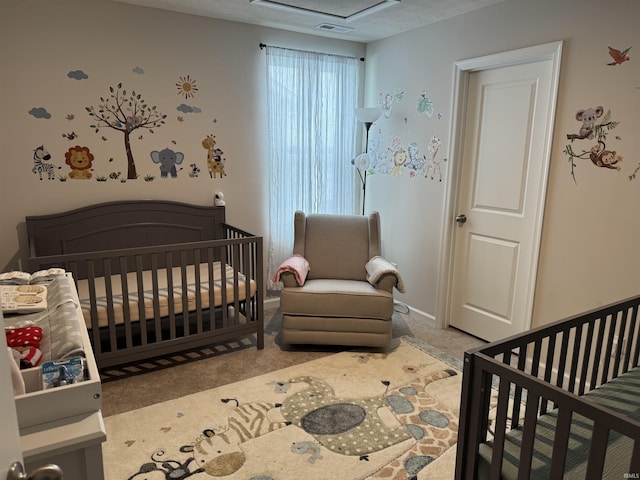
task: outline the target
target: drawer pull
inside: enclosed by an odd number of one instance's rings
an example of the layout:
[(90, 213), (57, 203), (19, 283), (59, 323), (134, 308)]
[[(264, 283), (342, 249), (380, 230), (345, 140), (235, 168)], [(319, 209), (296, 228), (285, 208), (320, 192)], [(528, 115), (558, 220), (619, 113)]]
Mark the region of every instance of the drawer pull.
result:
[(62, 470), (58, 465), (52, 464), (48, 464), (38, 468), (30, 475), (25, 474), (23, 465), (19, 462), (14, 462), (9, 469), (7, 475), (7, 480), (63, 480), (63, 474)]

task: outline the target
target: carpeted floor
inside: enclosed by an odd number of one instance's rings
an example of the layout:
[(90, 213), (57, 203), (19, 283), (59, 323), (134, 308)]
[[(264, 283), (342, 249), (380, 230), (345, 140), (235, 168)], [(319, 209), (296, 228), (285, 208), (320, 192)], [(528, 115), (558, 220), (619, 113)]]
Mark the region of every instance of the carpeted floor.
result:
[[(343, 347), (319, 346), (281, 346), (279, 341), (280, 317), (277, 300), (265, 304), (265, 347), (262, 351), (255, 348), (255, 340), (250, 337), (222, 345), (216, 345), (194, 352), (190, 352), (157, 362), (147, 362), (135, 373), (146, 372), (107, 382), (102, 385), (103, 396), (103, 413), (105, 417), (170, 400), (253, 377), (347, 350)], [(456, 358), (461, 359), (465, 350), (485, 343), (454, 329), (436, 329), (409, 314), (396, 312), (394, 316), (393, 337), (410, 336), (423, 341)], [(358, 352), (375, 353), (379, 349), (356, 348)], [(164, 368), (168, 362), (172, 368)]]
[(413, 337), (394, 338), (390, 349), (383, 352), (344, 351), (237, 382), (105, 418), (108, 438), (103, 447), (106, 480), (190, 477), (205, 480), (213, 476), (237, 480), (257, 479), (264, 480), (323, 480), (327, 479), (358, 480), (413, 478), (420, 480), (450, 480), (454, 467), (450, 450), (454, 451), (457, 435), (462, 362)]

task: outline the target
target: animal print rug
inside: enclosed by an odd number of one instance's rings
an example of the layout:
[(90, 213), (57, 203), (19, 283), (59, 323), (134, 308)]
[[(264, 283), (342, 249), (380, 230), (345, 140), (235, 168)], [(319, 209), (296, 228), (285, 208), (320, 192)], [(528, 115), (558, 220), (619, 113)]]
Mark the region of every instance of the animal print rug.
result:
[(179, 479), (204, 480), (214, 478), (251, 480), (395, 479), (452, 479), (453, 475), (461, 382), (461, 363), (413, 338), (402, 337), (388, 353), (343, 352), (235, 383), (106, 418), (107, 440), (103, 447), (106, 480)]

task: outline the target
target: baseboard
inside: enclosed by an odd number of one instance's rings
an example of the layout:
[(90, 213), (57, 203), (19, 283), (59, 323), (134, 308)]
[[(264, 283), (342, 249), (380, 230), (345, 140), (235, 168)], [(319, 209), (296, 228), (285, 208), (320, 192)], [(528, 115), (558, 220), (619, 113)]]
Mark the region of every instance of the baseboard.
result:
[(416, 318), (424, 322), (428, 326), (432, 328), (436, 328), (436, 321), (434, 316), (412, 307), (404, 303), (396, 301), (395, 306), (401, 305), (403, 307), (408, 310), (412, 317)]
[(263, 302), (265, 306), (272, 307), (276, 307), (274, 306), (279, 305), (280, 299), (279, 297), (266, 297)]

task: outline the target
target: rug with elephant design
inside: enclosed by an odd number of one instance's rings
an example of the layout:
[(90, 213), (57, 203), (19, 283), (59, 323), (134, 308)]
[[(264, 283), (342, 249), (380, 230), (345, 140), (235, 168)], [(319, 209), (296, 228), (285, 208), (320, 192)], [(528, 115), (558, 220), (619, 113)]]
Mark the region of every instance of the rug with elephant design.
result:
[(461, 382), (461, 362), (416, 339), (402, 336), (387, 353), (346, 351), (235, 383), (105, 418), (107, 441), (103, 447), (106, 480), (225, 479), (241, 480), (345, 479), (450, 479), (453, 475)]

